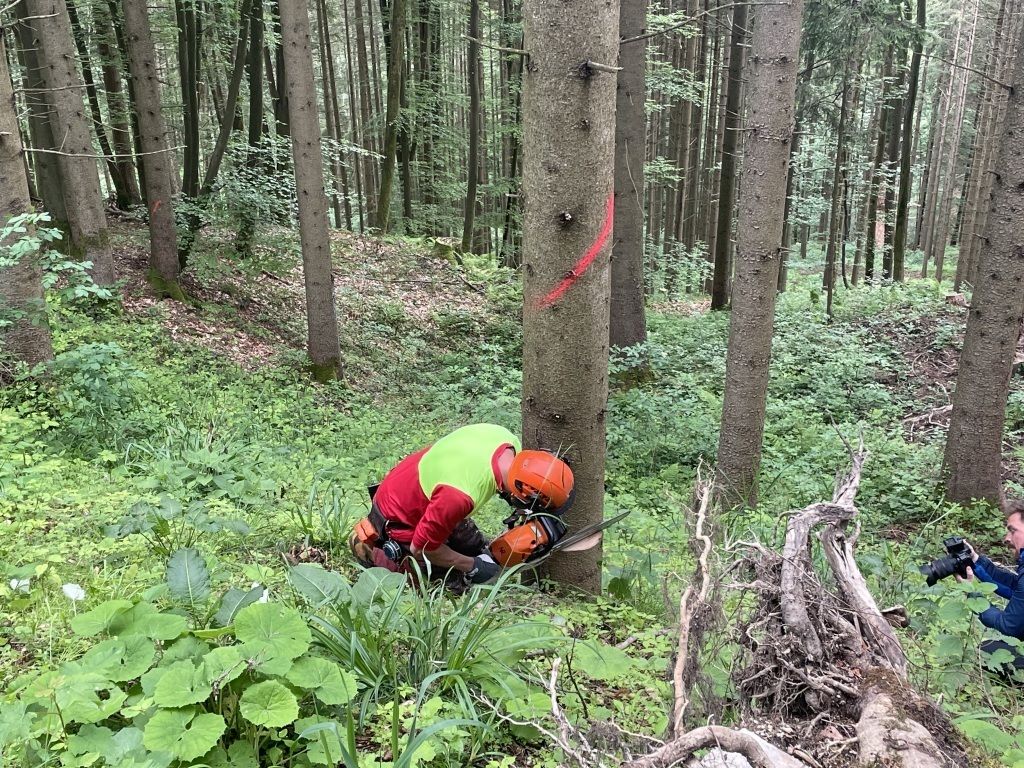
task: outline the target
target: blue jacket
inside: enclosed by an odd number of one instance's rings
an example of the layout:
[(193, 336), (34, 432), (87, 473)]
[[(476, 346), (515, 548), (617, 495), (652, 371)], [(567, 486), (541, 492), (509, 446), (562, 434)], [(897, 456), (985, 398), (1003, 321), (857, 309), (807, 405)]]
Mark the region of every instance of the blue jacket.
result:
[(1018, 554), (1017, 572), (997, 565), (985, 556), (980, 556), (973, 567), (975, 575), (982, 581), (996, 584), (996, 594), (1009, 600), (1004, 610), (992, 605), (978, 616), (984, 625), (1012, 637), (1024, 639), (1024, 548)]

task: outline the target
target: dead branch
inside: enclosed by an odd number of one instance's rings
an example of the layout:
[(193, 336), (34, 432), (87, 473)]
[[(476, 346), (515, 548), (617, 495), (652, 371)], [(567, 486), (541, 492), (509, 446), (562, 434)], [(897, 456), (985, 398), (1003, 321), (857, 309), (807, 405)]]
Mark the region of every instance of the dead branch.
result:
[(689, 693), (694, 683), (694, 678), (698, 664), (699, 641), (690, 646), (690, 637), (700, 619), (706, 612), (712, 581), (708, 561), (712, 547), (711, 537), (704, 531), (712, 490), (710, 483), (703, 481), (698, 467), (696, 485), (697, 506), (695, 527), (692, 542), (700, 541), (700, 549), (694, 581), (684, 591), (679, 603), (679, 637), (677, 645), (677, 655), (673, 673), (674, 697), (672, 733), (678, 735), (683, 732), (683, 720), (689, 704)]

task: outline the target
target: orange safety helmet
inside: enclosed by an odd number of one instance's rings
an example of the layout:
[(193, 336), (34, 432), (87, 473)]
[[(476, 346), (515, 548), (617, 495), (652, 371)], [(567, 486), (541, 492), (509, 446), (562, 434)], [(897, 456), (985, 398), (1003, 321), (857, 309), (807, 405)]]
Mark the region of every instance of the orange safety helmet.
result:
[(567, 463), (550, 452), (543, 450), (523, 450), (516, 454), (508, 472), (508, 493), (515, 499), (532, 507), (536, 505), (549, 510), (555, 510), (561, 507), (570, 499), (574, 485), (573, 473)]

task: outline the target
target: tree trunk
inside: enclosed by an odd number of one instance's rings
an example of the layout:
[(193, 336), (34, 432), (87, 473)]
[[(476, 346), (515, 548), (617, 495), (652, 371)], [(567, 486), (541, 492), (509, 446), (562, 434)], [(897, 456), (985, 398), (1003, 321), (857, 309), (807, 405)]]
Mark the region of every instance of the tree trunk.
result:
[(160, 295), (183, 301), (185, 297), (178, 283), (179, 268), (172, 182), (173, 156), (169, 150), (161, 102), (161, 89), (156, 62), (156, 53), (145, 3), (124, 3), (123, 20), (131, 74), (136, 98), (135, 105), (140, 128), (143, 174), (148, 208), (151, 249), (148, 279)]
[[(198, 58), (200, 45), (198, 16), (195, 6), (196, 0), (175, 0), (175, 13), (178, 26), (178, 61), (182, 100), (184, 139), (182, 185), (183, 195), (194, 200), (199, 194), (199, 161), (200, 143), (198, 85)], [(181, 244), (187, 253), (190, 238), (185, 238)]]
[(73, 0), (65, 0), (76, 49), (81, 62), (83, 79), (92, 118), (93, 128), (102, 153), (105, 157), (106, 169), (115, 192), (115, 199), (119, 208), (128, 208), (129, 198), (126, 182), (121, 176), (120, 168), (115, 161), (113, 151), (107, 135), (102, 115), (89, 52), (84, 33), (80, 23), (76, 7)]
[[(376, 165), (372, 153), (376, 153), (376, 145), (372, 123), (373, 112), (371, 104), (370, 79), (365, 26), (365, 18), (363, 12), (363, 0), (355, 0), (355, 15), (354, 24), (356, 31), (356, 60), (358, 69), (360, 128), (363, 140), (363, 148), (367, 154), (363, 156), (364, 170), (363, 178), (364, 194), (367, 204), (367, 215), (370, 221), (377, 222), (371, 204), (376, 202), (377, 191), (376, 176)], [(354, 113), (355, 103), (349, 107)], [(374, 0), (365, 0), (369, 3)]]
[(390, 214), (390, 207), (397, 156), (401, 90), (405, 67), (405, 57), (404, 50), (406, 15), (405, 8), (405, 0), (392, 0), (390, 31), (390, 44), (388, 52), (388, 74), (384, 146), (379, 198), (377, 206), (376, 227), (381, 233), (387, 233)]
[[(248, 135), (248, 148), (246, 156), (245, 167), (252, 172), (261, 162), (259, 151), (263, 143), (264, 131), (264, 85), (263, 81), (264, 43), (263, 0), (254, 0), (250, 20), (250, 40), (248, 57), (249, 112)], [(243, 204), (240, 214), (240, 220), (234, 247), (239, 257), (243, 259), (250, 258), (252, 254), (252, 243), (256, 226), (256, 214), (250, 206)]]
[[(845, 142), (847, 111), (849, 96), (849, 71), (847, 67), (843, 73), (841, 103), (837, 131), (837, 137), (832, 186), (833, 191), (831, 203), (824, 275), (826, 294), (826, 318), (832, 319), (837, 244), (842, 237), (840, 221), (840, 205), (844, 194), (843, 173), (843, 166), (846, 151)], [(845, 282), (845, 268), (843, 278)]]
[[(644, 294), (644, 213), (643, 206), (646, 123), (645, 104), (646, 40), (620, 44), (618, 65), (622, 68), (617, 77), (615, 154), (615, 234), (611, 270), (610, 342), (613, 346), (628, 348), (643, 343), (646, 338), (646, 324)], [(643, 34), (646, 28), (647, 0), (625, 0), (620, 7), (620, 35), (624, 40)]]
[(466, 253), (472, 249), (477, 196), (480, 155), (481, 109), (481, 97), (480, 46), (478, 41), (480, 37), (480, 0), (470, 0), (469, 28), (468, 33), (470, 38), (466, 65), (469, 99), (468, 135), (467, 190), (464, 206), (463, 226), (461, 250)]
[[(278, 37), (278, 44), (275, 49), (275, 66), (278, 90), (273, 102), (276, 134), (280, 137), (290, 136), (290, 107), (288, 103), (287, 76), (287, 58), (284, 49), (281, 14), (281, 0), (271, 0), (271, 16), (273, 28)], [(293, 0), (285, 0), (285, 4), (289, 4)], [(308, 37), (308, 17), (306, 24)]]
[(1008, 100), (1006, 127), (1000, 139), (994, 180), (992, 205), (981, 253), (981, 264), (968, 318), (944, 457), (947, 499), (960, 502), (981, 498), (997, 504), (1002, 498), (1002, 440), (1009, 381), (1022, 321), (1021, 285), (1024, 280), (1024, 154), (1020, 151), (1024, 137), (1024, 81), (1024, 34), (1014, 37), (1017, 52)]
[[(588, 61), (608, 67), (618, 59), (618, 3), (594, 3), (577, 0), (554, 4), (544, 0), (523, 1), (525, 48), (530, 51), (530, 63), (524, 74), (523, 106), (524, 276), (523, 445), (559, 448), (569, 456), (576, 479), (576, 503), (567, 515), (570, 527), (592, 524), (603, 518), (605, 434), (609, 324), (609, 260), (612, 242), (616, 75), (588, 66)], [(558, 581), (591, 592), (601, 591), (601, 546), (585, 551), (554, 556), (547, 572)]]
[[(357, 104), (354, 68), (351, 41), (351, 24), (349, 23), (348, 0), (341, 0), (345, 30), (345, 36), (348, 103), (348, 110), (352, 133), (352, 143), (357, 146), (362, 146), (362, 132)], [(360, 156), (352, 152), (352, 166), (354, 175), (359, 224), (359, 232), (365, 232), (366, 226), (366, 205), (364, 201), (363, 189), (364, 173)]]
[(134, 160), (130, 122), (130, 111), (126, 102), (121, 73), (125, 66), (113, 29), (109, 6), (104, 2), (94, 6), (93, 17), (97, 27), (97, 48), (100, 58), (105, 93), (110, 121), (112, 147), (116, 156), (115, 161), (125, 185), (127, 199), (118, 203), (123, 208), (139, 205), (142, 201)]
[(732, 304), (717, 470), (721, 500), (726, 506), (757, 503), (757, 480), (763, 434), (776, 290), (781, 249), (786, 173), (794, 121), (796, 83), (803, 0), (793, 0), (788, 5), (756, 6), (749, 69), (749, 127), (746, 137), (737, 229), (737, 262)]
[(874, 152), (871, 169), (871, 180), (868, 191), (868, 204), (864, 238), (864, 273), (865, 281), (870, 283), (874, 276), (874, 264), (879, 190), (882, 184), (882, 171), (887, 134), (887, 126), (891, 111), (890, 80), (892, 72), (892, 63), (893, 51), (891, 45), (886, 48), (885, 58), (882, 70), (883, 85)]
[(327, 201), (324, 189), (318, 102), (313, 73), (308, 16), (305, 4), (287, 1), (280, 4), (284, 68), (299, 214), (300, 238), (302, 247), (308, 335), (308, 352), (314, 379), (322, 382), (338, 378), (340, 374), (340, 346), (334, 299), (331, 254), (328, 230)]
[(737, 176), (737, 154), (741, 103), (740, 99), (743, 80), (742, 70), (744, 38), (746, 32), (748, 13), (747, 4), (740, 3), (734, 6), (727, 89), (720, 182), (718, 201), (718, 215), (715, 248), (715, 261), (711, 301), (711, 309), (724, 309), (729, 302), (728, 287), (731, 268), (730, 251)]
[[(14, 5), (14, 12), (18, 20), (15, 26), (19, 57), (23, 72), (23, 83), (28, 114), (28, 122), (31, 145), (37, 149), (52, 150), (56, 148), (51, 128), (40, 59), (34, 32), (34, 20), (28, 20), (29, 12), (24, 1)], [(61, 183), (58, 155), (40, 151), (33, 156), (37, 190), (45, 210), (49, 213), (54, 226), (60, 229), (64, 235), (64, 240), (59, 247), (66, 252), (70, 245), (70, 232)]]
[[(54, 359), (37, 252), (22, 256), (14, 265), (0, 268), (0, 316), (5, 322), (0, 325), (0, 352), (2, 356), (31, 366)], [(31, 208), (17, 117), (17, 108), (8, 69), (5, 37), (0, 33), (0, 185), (3, 217), (5, 223), (13, 217), (30, 212)], [(1, 244), (6, 250), (24, 235), (15, 231)], [(0, 385), (7, 377), (7, 372), (0, 367)]]
[(63, 0), (24, 0), (28, 10), (38, 43), (43, 83), (47, 89), (46, 99), (51, 109), (50, 120), (54, 137), (61, 136), (57, 146), (61, 153), (58, 157), (63, 194), (71, 232), (71, 255), (91, 262), (90, 274), (97, 285), (110, 286), (115, 282), (114, 267), (100, 191), (98, 171), (91, 139), (90, 121), (83, 102), (84, 85), (76, 65), (75, 51), (67, 8)]
[(893, 244), (893, 279), (898, 282), (903, 282), (905, 278), (905, 258), (908, 226), (909, 222), (909, 202), (912, 190), (911, 185), (913, 120), (915, 115), (926, 21), (926, 0), (916, 0), (916, 21), (920, 36), (915, 39), (911, 61), (907, 95), (904, 101), (903, 128), (903, 141), (901, 147), (899, 188)]

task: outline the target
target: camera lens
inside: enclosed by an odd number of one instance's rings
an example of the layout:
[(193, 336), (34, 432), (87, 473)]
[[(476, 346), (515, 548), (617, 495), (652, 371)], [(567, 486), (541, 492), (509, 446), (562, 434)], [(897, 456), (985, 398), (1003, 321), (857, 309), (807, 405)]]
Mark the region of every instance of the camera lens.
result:
[(926, 582), (928, 586), (932, 586), (938, 581), (948, 577), (958, 572), (959, 568), (959, 562), (957, 558), (947, 556), (923, 565), (919, 569), (920, 573), (926, 577)]
[(385, 555), (392, 561), (397, 562), (401, 559), (403, 554), (401, 546), (398, 542), (389, 539), (383, 543), (381, 548)]

